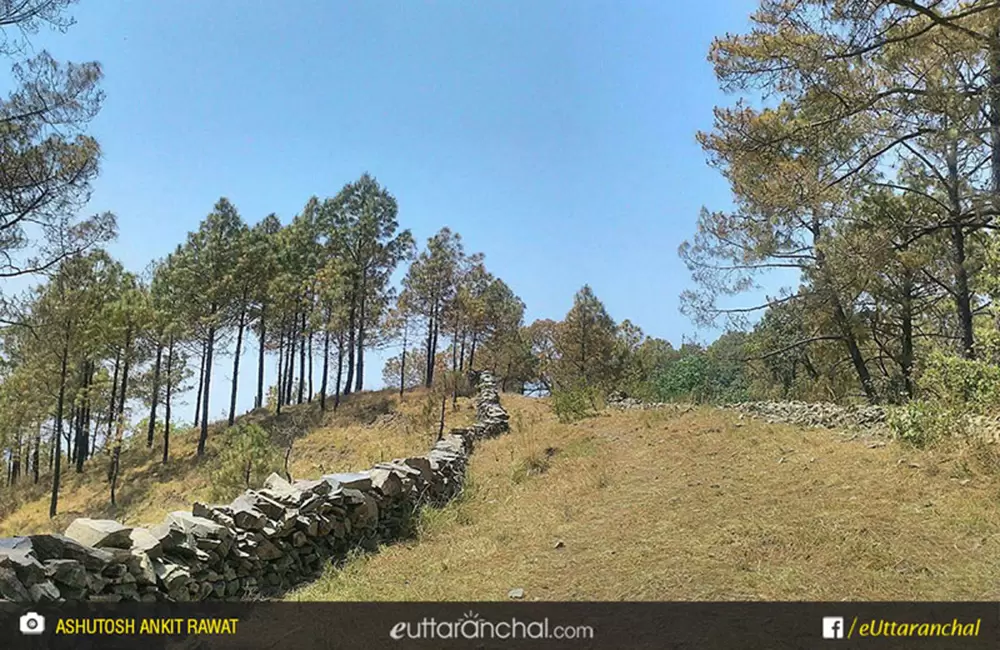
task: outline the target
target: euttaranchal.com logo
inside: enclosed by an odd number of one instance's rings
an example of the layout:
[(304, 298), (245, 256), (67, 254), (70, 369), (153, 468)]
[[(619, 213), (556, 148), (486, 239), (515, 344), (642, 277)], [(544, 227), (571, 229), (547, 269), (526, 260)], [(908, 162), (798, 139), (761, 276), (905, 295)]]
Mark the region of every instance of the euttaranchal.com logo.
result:
[(570, 626), (564, 625), (551, 625), (548, 618), (537, 621), (527, 621), (516, 618), (496, 622), (487, 620), (475, 612), (468, 611), (458, 620), (438, 620), (432, 617), (413, 622), (402, 621), (394, 624), (389, 634), (393, 640), (412, 639), (462, 639), (469, 640), (494, 639), (594, 639), (594, 629), (587, 625)]

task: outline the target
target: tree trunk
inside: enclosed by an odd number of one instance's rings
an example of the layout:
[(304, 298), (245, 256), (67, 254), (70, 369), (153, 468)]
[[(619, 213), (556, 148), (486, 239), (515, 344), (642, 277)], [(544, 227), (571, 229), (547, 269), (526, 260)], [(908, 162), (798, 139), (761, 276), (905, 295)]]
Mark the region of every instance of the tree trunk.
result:
[(257, 390), (255, 400), (255, 409), (263, 408), (265, 402), (264, 389), (264, 373), (265, 353), (266, 331), (266, 302), (261, 304), (259, 335), (258, 367), (257, 376)]
[(306, 397), (307, 402), (311, 403), (314, 395), (314, 361), (313, 338), (311, 331), (308, 341), (308, 369), (307, 373), (308, 379), (308, 385)]
[(343, 366), (344, 344), (344, 340), (343, 331), (338, 331), (338, 354), (337, 373), (335, 391), (334, 411), (336, 411), (339, 407), (341, 395), (341, 386)]
[(128, 378), (130, 367), (130, 357), (132, 338), (132, 330), (127, 328), (123, 356), (123, 363), (121, 389), (116, 423), (114, 444), (112, 450), (112, 460), (109, 474), (110, 484), (110, 499), (112, 505), (116, 505), (116, 489), (120, 466), (120, 456), (124, 433), (124, 418), (127, 393)]
[(111, 395), (108, 408), (108, 424), (105, 444), (112, 437), (117, 400), (117, 390), (121, 359), (121, 349), (116, 349), (116, 354), (111, 391)]
[(297, 328), (298, 319), (297, 314), (293, 316), (291, 329), (289, 333), (289, 349), (286, 356), (285, 399), (285, 404), (291, 404), (293, 398), (294, 376), (294, 366), (298, 333)]
[(84, 406), (82, 419), (81, 450), (77, 460), (78, 465), (77, 472), (80, 473), (83, 471), (83, 462), (87, 459), (92, 456), (93, 445), (90, 444), (91, 410), (92, 406), (90, 389), (93, 385), (96, 368), (93, 360), (89, 360), (86, 365), (86, 391), (84, 399)]
[[(99, 424), (97, 421), (93, 421), (93, 428), (89, 448), (89, 452), (88, 456), (91, 458), (94, 456), (97, 450), (97, 438), (99, 431)], [(89, 412), (89, 406), (88, 408), (88, 414)]]
[[(955, 223), (950, 229), (952, 249), (953, 290), (962, 341), (962, 354), (967, 360), (975, 357), (974, 342), (973, 321), (965, 245), (966, 235), (963, 224)], [(957, 221), (961, 217), (962, 211), (958, 165), (958, 155), (957, 142), (949, 141), (947, 150), (948, 196), (951, 210), (949, 216), (953, 220)], [(991, 111), (998, 111), (998, 106), (992, 106)], [(995, 165), (998, 161), (995, 156), (991, 162)]]
[(63, 343), (60, 368), (60, 383), (56, 408), (56, 422), (54, 430), (53, 440), (55, 459), (49, 513), (50, 520), (57, 514), (61, 469), (61, 442), (63, 427), (63, 415), (65, 399), (69, 345), (69, 333), (67, 332), (66, 338)]
[(900, 365), (905, 396), (909, 399), (914, 398), (914, 390), (912, 374), (914, 360), (912, 295), (913, 291), (912, 273), (906, 268), (903, 279), (902, 286), (901, 333), (901, 348)]
[(433, 385), (434, 373), (436, 370), (436, 354), (438, 349), (438, 345), (440, 322), (440, 317), (436, 317), (434, 322), (433, 333), (433, 339), (431, 349), (431, 353), (429, 362), (431, 371), (431, 382)]
[(72, 404), (70, 408), (70, 415), (68, 419), (67, 443), (68, 445), (68, 462), (75, 463), (76, 454), (79, 444), (79, 410), (76, 404)]
[[(211, 381), (212, 362), (214, 349), (215, 335), (215, 328), (214, 324), (209, 328), (206, 352), (204, 387), (202, 397), (202, 415), (199, 439), (197, 449), (197, 454), (200, 458), (204, 453), (208, 434), (209, 402)], [(212, 312), (214, 316), (216, 310), (213, 306)]]
[(320, 390), (320, 407), (321, 411), (325, 411), (326, 407), (326, 398), (328, 387), (328, 382), (330, 335), (330, 319), (328, 310), (327, 314), (326, 325), (324, 328), (324, 334), (323, 357), (322, 370)]
[(431, 388), (433, 380), (433, 359), (435, 354), (434, 343), (434, 332), (436, 324), (437, 305), (436, 300), (432, 307), (430, 317), (428, 321), (427, 336), (425, 347), (425, 387)]
[(447, 398), (446, 394), (442, 394), (442, 400), (440, 414), (439, 429), (437, 439), (440, 440), (443, 438), (443, 434), (445, 423), (445, 418)]
[(196, 398), (196, 409), (193, 427), (198, 427), (201, 420), (200, 413), (201, 415), (202, 397), (204, 386), (204, 378), (205, 364), (207, 349), (207, 342), (203, 342), (202, 346), (202, 350), (198, 376), (199, 376)]
[(993, 25), (988, 54), (989, 78), (988, 98), (989, 108), (987, 115), (989, 123), (991, 158), (991, 184), (995, 202), (994, 209), (1000, 208), (1000, 183), (1000, 21), (995, 21)]
[(960, 225), (951, 227), (951, 240), (952, 244), (955, 299), (962, 341), (962, 355), (969, 360), (975, 358), (973, 319), (968, 273), (966, 266), (965, 237), (964, 228)]
[(408, 318), (404, 316), (403, 331), (403, 336), (400, 369), (400, 386), (399, 391), (400, 397), (402, 397), (405, 389), (405, 377), (406, 361), (408, 330)]
[(34, 448), (32, 454), (33, 476), (33, 483), (35, 484), (39, 483), (40, 475), (40, 447), (42, 436), (42, 423), (39, 421), (36, 432)]
[(279, 333), (278, 358), (276, 368), (276, 382), (275, 386), (276, 406), (276, 413), (280, 415), (284, 397), (284, 364), (285, 348), (284, 325), (282, 323)]
[(11, 466), (10, 485), (15, 485), (21, 473), (22, 459), (22, 454), (23, 450), (22, 445), (22, 432), (19, 427), (16, 434), (15, 448), (12, 459)]
[(301, 321), (299, 352), (299, 380), (297, 394), (297, 404), (302, 404), (304, 401), (304, 395), (306, 380), (305, 374), (306, 370), (307, 325), (306, 320), (306, 311), (303, 309)]
[(163, 346), (158, 343), (154, 370), (151, 400), (151, 406), (147, 434), (147, 447), (151, 449), (154, 441), (156, 418), (156, 413), (158, 404), (160, 377), (162, 358)]
[(174, 340), (171, 334), (168, 345), (168, 355), (166, 369), (166, 389), (165, 402), (163, 446), (162, 463), (167, 464), (169, 456), (169, 442), (171, 422), (171, 405), (173, 378), (172, 375), (172, 364), (174, 353)]
[(474, 355), (476, 350), (477, 340), (477, 333), (473, 332), (472, 339), (470, 349), (469, 361), (468, 366), (469, 372), (474, 371)]
[(354, 379), (355, 365), (355, 330), (356, 324), (355, 301), (354, 295), (350, 297), (351, 303), (349, 311), (347, 351), (348, 355), (347, 362), (347, 371), (346, 384), (343, 390), (345, 396), (351, 394)]
[(869, 403), (874, 404), (878, 403), (878, 397), (850, 320), (844, 308), (833, 284), (826, 271), (823, 272), (826, 277), (825, 283), (828, 289), (833, 307), (834, 322), (837, 324), (864, 393)]
[(816, 260), (816, 266), (821, 284), (826, 291), (833, 307), (833, 319), (848, 350), (849, 356), (857, 374), (864, 393), (869, 403), (874, 404), (878, 403), (878, 396), (876, 392), (850, 320), (839, 297), (835, 281), (826, 262), (825, 254), (819, 240), (820, 232), (818, 217), (813, 220), (811, 229), (813, 238), (813, 247)]
[(364, 350), (366, 327), (366, 303), (367, 281), (367, 271), (365, 268), (362, 272), (361, 286), (359, 294), (359, 312), (358, 325), (357, 348), (357, 364), (355, 390), (360, 392), (363, 388), (364, 366)]
[(233, 366), (233, 371), (230, 404), (228, 422), (228, 426), (233, 426), (235, 419), (238, 388), (238, 377), (242, 347), (243, 336), (245, 325), (246, 310), (244, 309), (241, 313), (238, 324), (238, 329)]
[(466, 336), (467, 333), (464, 329), (461, 334), (460, 348), (459, 355), (459, 372), (463, 372), (465, 365), (465, 358)]
[(303, 367), (306, 371), (306, 402), (311, 403), (314, 395), (314, 333), (309, 320), (313, 309), (313, 305), (311, 301), (307, 313), (303, 313), (303, 329), (307, 331), (306, 345), (307, 345), (306, 355), (307, 359)]
[(452, 402), (453, 410), (457, 409), (458, 383), (458, 348), (459, 328), (457, 322), (453, 331), (452, 342), (452, 375), (451, 379), (452, 389)]

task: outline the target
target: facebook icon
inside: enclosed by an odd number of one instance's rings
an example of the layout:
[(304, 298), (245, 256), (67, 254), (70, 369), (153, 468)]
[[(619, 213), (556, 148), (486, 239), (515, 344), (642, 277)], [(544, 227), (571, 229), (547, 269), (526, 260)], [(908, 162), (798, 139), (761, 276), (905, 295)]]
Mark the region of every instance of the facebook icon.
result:
[(822, 634), (824, 639), (842, 639), (844, 635), (844, 621), (843, 617), (823, 617), (822, 622)]

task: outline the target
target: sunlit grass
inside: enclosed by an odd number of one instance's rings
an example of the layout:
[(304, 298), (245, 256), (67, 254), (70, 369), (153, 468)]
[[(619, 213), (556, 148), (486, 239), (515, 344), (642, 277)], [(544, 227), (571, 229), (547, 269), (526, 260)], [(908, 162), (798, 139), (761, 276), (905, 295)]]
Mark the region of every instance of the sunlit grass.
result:
[[(48, 517), (51, 476), (43, 473), (39, 485), (30, 485), (30, 476), (22, 478), (20, 505), (0, 520), (0, 536), (63, 531), (73, 519), (81, 516), (117, 519), (132, 524), (156, 523), (173, 510), (189, 510), (194, 501), (211, 502), (212, 478), (222, 429), (211, 430), (205, 456), (200, 459), (195, 455), (198, 433), (194, 428), (172, 432), (169, 464), (161, 464), (162, 448), (160, 439), (152, 451), (146, 449), (144, 435), (122, 454), (117, 507), (110, 506), (107, 480), (108, 456), (100, 454), (87, 462), (85, 472), (77, 475), (72, 468), (64, 468), (57, 516), (53, 520)], [(315, 478), (325, 473), (366, 469), (380, 461), (408, 455), (424, 454), (433, 446), (437, 431), (436, 409), (434, 422), (422, 421), (426, 390), (407, 392), (401, 402), (395, 390), (354, 394), (345, 399), (336, 413), (320, 414), (318, 402), (285, 408), (281, 420), (265, 416), (265, 426), (272, 431), (277, 445), (285, 450), (290, 439), (289, 471), (294, 478)], [(446, 411), (446, 426), (465, 426), (473, 418), (472, 401), (461, 398), (457, 412), (449, 405)], [(244, 416), (251, 421), (261, 421), (260, 415)]]
[[(993, 448), (973, 450), (967, 445), (916, 451), (894, 443), (876, 449), (833, 432), (739, 420), (732, 414), (705, 408), (607, 414), (570, 425), (559, 424), (540, 400), (503, 396), (515, 426), (511, 435), (479, 444), (470, 463), (472, 485), (462, 499), (439, 510), (424, 510), (416, 539), (388, 546), (339, 568), (330, 567), (320, 580), (290, 595), (295, 600), (504, 600), (511, 588), (522, 587), (528, 600), (684, 600), (995, 599), (1000, 593), (1000, 511)], [(544, 471), (525, 471), (541, 459), (546, 458)]]

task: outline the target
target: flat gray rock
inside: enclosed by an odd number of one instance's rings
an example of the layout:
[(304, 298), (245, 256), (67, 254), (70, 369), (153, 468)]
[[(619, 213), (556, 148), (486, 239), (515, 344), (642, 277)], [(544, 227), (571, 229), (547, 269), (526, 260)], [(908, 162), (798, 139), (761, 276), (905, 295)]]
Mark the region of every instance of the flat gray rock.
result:
[(395, 472), (389, 469), (376, 468), (370, 471), (371, 479), (371, 485), (387, 497), (396, 497), (402, 493), (403, 485), (401, 480)]
[(113, 561), (113, 555), (108, 550), (100, 549), (84, 545), (66, 536), (53, 534), (51, 535), (34, 535), (29, 537), (31, 548), (36, 558), (42, 561), (54, 559), (70, 559), (78, 561), (88, 570), (100, 572)]
[(60, 590), (50, 581), (46, 580), (45, 581), (32, 585), (28, 590), (31, 601), (38, 603), (52, 603), (61, 600)]
[(268, 561), (275, 560), (283, 556), (284, 552), (269, 540), (265, 539), (259, 543), (256, 549), (256, 554), (258, 558), (264, 561)]
[(263, 487), (278, 493), (291, 492), (295, 489), (291, 483), (276, 473), (272, 473), (264, 480)]
[(0, 598), (21, 603), (32, 602), (29, 592), (18, 579), (16, 574), (13, 569), (0, 566)]
[(415, 469), (419, 472), (426, 482), (433, 480), (433, 474), (431, 464), (429, 459), (425, 457), (412, 457), (401, 460), (401, 462), (409, 467)]
[(17, 549), (22, 550), (31, 549), (31, 542), (29, 537), (20, 537), (0, 538), (0, 551)]
[(245, 494), (237, 497), (229, 506), (232, 512), (233, 520), (237, 527), (246, 530), (261, 530), (267, 525), (267, 518), (264, 513), (257, 509), (252, 501)]
[(154, 526), (148, 530), (149, 534), (160, 543), (162, 550), (168, 552), (180, 549), (186, 549), (188, 540), (187, 535), (182, 531), (174, 527), (168, 522), (164, 522)]
[(207, 518), (199, 517), (184, 511), (176, 511), (167, 515), (165, 521), (168, 525), (196, 538), (203, 537), (210, 537), (218, 539), (227, 539), (231, 537), (230, 531), (224, 527)]
[(169, 593), (189, 583), (191, 579), (190, 570), (182, 565), (159, 559), (151, 560), (152, 567), (158, 580)]
[[(248, 490), (238, 497), (237, 500), (241, 500), (247, 503), (252, 507), (261, 512), (270, 519), (275, 520), (281, 519), (285, 511), (286, 507), (279, 502), (265, 494), (252, 490)], [(236, 500), (232, 505), (235, 515), (235, 506)]]
[(77, 561), (68, 559), (57, 559), (55, 560), (49, 560), (44, 563), (45, 571), (46, 575), (54, 581), (75, 588), (84, 588), (88, 585), (86, 571), (81, 563)]
[(118, 548), (129, 549), (132, 544), (130, 537), (132, 528), (127, 527), (116, 521), (80, 518), (73, 521), (65, 532), (66, 536), (77, 541), (82, 544), (98, 548)]
[(22, 549), (0, 550), (0, 566), (13, 570), (19, 580), (24, 586), (29, 588), (33, 585), (46, 579), (45, 571), (43, 565), (27, 551)]
[(317, 480), (299, 479), (292, 484), (294, 488), (307, 493), (323, 496), (330, 493), (334, 486), (330, 483), (321, 479)]
[(340, 473), (325, 475), (321, 478), (325, 480), (338, 483), (345, 489), (363, 490), (368, 490), (372, 488), (371, 480), (371, 476), (369, 472), (363, 471), (362, 472), (344, 473)]
[(130, 550), (134, 553), (142, 553), (152, 557), (159, 557), (163, 552), (162, 542), (148, 530), (143, 528), (136, 528), (131, 531), (130, 537), (132, 545)]

